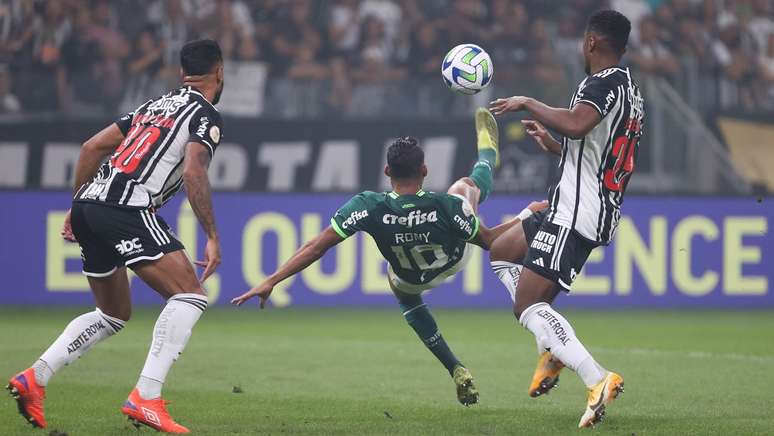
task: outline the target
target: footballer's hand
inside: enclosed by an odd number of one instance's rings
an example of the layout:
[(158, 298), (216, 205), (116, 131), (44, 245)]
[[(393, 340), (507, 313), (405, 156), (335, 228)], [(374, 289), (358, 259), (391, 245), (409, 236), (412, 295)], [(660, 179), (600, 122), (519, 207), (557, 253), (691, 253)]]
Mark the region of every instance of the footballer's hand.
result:
[(543, 150), (547, 151), (551, 151), (547, 145), (549, 141), (553, 141), (553, 138), (544, 126), (540, 122), (533, 120), (521, 120), (521, 121), (525, 128), (527, 134), (529, 134), (540, 146)]
[(549, 207), (549, 203), (546, 199), (541, 201), (534, 201), (529, 204), (527, 208), (533, 212), (534, 213), (540, 212), (541, 211)]
[(240, 306), (245, 302), (254, 297), (258, 296), (260, 300), (260, 307), (262, 310), (265, 306), (265, 304), (271, 294), (273, 290), (273, 286), (263, 283), (251, 289), (247, 292), (231, 300), (231, 303)]
[(72, 242), (77, 242), (77, 241), (72, 231), (71, 220), (71, 210), (68, 210), (65, 217), (62, 229), (60, 233), (63, 238), (67, 241)]
[(207, 279), (215, 270), (221, 262), (221, 258), (219, 241), (215, 238), (209, 238), (206, 243), (204, 256), (204, 260), (194, 262), (196, 265), (205, 268), (200, 278), (200, 282), (204, 283)]
[(514, 96), (507, 98), (501, 98), (490, 102), (490, 111), (495, 115), (500, 115), (507, 112), (515, 112), (524, 110), (528, 97), (520, 96)]

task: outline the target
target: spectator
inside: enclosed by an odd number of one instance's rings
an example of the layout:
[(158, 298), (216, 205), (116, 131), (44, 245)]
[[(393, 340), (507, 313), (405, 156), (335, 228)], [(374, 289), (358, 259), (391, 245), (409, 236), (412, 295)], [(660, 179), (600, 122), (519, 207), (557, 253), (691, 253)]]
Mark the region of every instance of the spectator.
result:
[(763, 106), (768, 110), (774, 110), (774, 33), (769, 34), (765, 52), (759, 56), (758, 62), (759, 74), (761, 79), (763, 92), (761, 97)]
[(188, 18), (183, 7), (182, 0), (157, 0), (148, 7), (148, 21), (158, 29), (158, 40), (163, 48), (163, 61), (165, 67), (160, 76), (171, 86), (177, 82), (179, 73), (178, 62), (179, 51), (185, 42), (189, 39)]
[(129, 77), (119, 112), (127, 112), (136, 108), (151, 96), (160, 95), (164, 90), (163, 84), (159, 82), (158, 75), (163, 66), (163, 48), (157, 44), (157, 35), (153, 26), (149, 25), (139, 33), (136, 38), (132, 52), (126, 68)]
[(737, 18), (728, 12), (724, 12), (718, 16), (718, 35), (711, 45), (712, 53), (721, 73), (725, 80), (721, 82), (721, 106), (740, 105), (747, 110), (752, 109), (754, 98), (749, 84), (754, 72), (754, 65), (752, 55), (743, 43), (741, 30)]
[(333, 53), (348, 56), (352, 55), (358, 44), (360, 33), (360, 29), (357, 8), (358, 0), (337, 0), (331, 7), (328, 28), (328, 36)]
[(0, 115), (5, 114), (17, 113), (21, 111), (21, 105), (17, 97), (11, 93), (12, 83), (9, 68), (5, 65), (0, 65)]
[(317, 57), (322, 45), (322, 39), (320, 31), (312, 23), (310, 2), (303, 0), (293, 0), (290, 5), (290, 14), (289, 19), (279, 25), (273, 40), (274, 61), (272, 66), (277, 74), (283, 74), (298, 56), (300, 51), (305, 50), (311, 51), (313, 57)]
[(751, 35), (755, 41), (758, 54), (765, 55), (768, 49), (768, 43), (770, 35), (774, 33), (774, 12), (771, 1), (767, 0), (752, 0), (752, 9), (753, 15), (749, 22), (747, 27)]
[(645, 17), (640, 22), (639, 42), (635, 46), (630, 57), (630, 59), (636, 67), (645, 73), (660, 76), (669, 77), (676, 74), (680, 67), (675, 56), (671, 52), (659, 39), (659, 29), (654, 18), (650, 17)]

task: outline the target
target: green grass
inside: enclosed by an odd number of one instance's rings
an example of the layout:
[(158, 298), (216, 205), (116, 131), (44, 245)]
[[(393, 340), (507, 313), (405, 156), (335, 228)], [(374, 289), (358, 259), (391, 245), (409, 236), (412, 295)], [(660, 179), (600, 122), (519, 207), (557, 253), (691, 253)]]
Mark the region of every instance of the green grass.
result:
[[(443, 368), (414, 336), (397, 311), (310, 309), (256, 311), (253, 307), (245, 309), (222, 308), (209, 311), (197, 326), (189, 346), (169, 376), (164, 393), (174, 417), (199, 435), (304, 434), (380, 434), (439, 435), (462, 434), (592, 434), (639, 435), (774, 434), (774, 313), (765, 312), (566, 312), (577, 332), (600, 363), (625, 375), (627, 392), (609, 408), (607, 419), (594, 430), (577, 430), (576, 425), (584, 406), (585, 392), (578, 378), (567, 370), (558, 389), (548, 396), (532, 400), (525, 393), (537, 357), (533, 337), (514, 322), (508, 311), (434, 311), (442, 332), (455, 352), (472, 371), (481, 393), (481, 404), (466, 409), (456, 402), (453, 384)], [(158, 308), (139, 310), (123, 332), (98, 346), (82, 360), (58, 374), (49, 386), (46, 407), (49, 426), (71, 435), (137, 435), (118, 410), (134, 383), (143, 363)], [(83, 312), (83, 308), (30, 309), (0, 308), (0, 373), (9, 376), (31, 364), (73, 316)], [(12, 399), (0, 400), (0, 435), (49, 434), (32, 430), (17, 414)], [(244, 393), (231, 392), (238, 385)]]

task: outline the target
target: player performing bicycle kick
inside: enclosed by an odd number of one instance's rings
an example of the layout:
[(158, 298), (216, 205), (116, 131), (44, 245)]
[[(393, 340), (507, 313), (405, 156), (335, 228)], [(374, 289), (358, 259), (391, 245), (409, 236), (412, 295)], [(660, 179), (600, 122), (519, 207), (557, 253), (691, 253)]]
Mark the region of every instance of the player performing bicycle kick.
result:
[(427, 173), (423, 151), (412, 137), (397, 138), (388, 149), (385, 174), (390, 180), (394, 191), (379, 193), (368, 191), (357, 194), (338, 210), (331, 220), (331, 225), (313, 239), (305, 244), (283, 265), (263, 282), (232, 301), (237, 306), (258, 295), (262, 308), (277, 284), (304, 269), (319, 259), (332, 247), (360, 231), (370, 233), (388, 264), (389, 285), (397, 298), (406, 320), (426, 346), (447, 369), (456, 386), (458, 401), (466, 406), (477, 403), (479, 395), (470, 372), (453, 353), (441, 334), (421, 294), (441, 284), (464, 267), (469, 252), (466, 248), (468, 241), (488, 250), (495, 238), (522, 220), (547, 207), (547, 202), (533, 202), (514, 219), (490, 229), (481, 223), (477, 215), (478, 205), (486, 199), (492, 188), (494, 168), (499, 164), (498, 129), (495, 119), (486, 109), (478, 108), (475, 117), (477, 136), (478, 159), (469, 176), (459, 179), (444, 193), (427, 192), (421, 188)]

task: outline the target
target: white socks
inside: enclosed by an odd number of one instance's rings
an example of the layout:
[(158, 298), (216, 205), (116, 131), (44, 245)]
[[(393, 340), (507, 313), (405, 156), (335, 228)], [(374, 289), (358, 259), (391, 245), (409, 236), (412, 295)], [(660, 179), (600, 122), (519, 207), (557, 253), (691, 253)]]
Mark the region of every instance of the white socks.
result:
[(549, 304), (541, 302), (528, 307), (521, 315), (519, 322), (535, 335), (539, 347), (550, 352), (559, 360), (579, 375), (588, 388), (602, 381), (606, 371), (596, 363), (590, 354), (577, 338), (573, 329), (567, 320), (552, 308)]
[(507, 289), (513, 302), (515, 302), (517, 288), (523, 266), (515, 263), (504, 261), (493, 261), (490, 263), (492, 269)]
[(192, 329), (207, 306), (207, 300), (206, 296), (190, 293), (182, 293), (169, 298), (154, 327), (152, 343), (140, 378), (137, 384), (140, 396), (145, 399), (151, 399), (160, 397), (163, 383), (173, 363), (183, 351), (190, 336)]
[(124, 326), (124, 321), (104, 314), (98, 307), (95, 311), (83, 314), (71, 321), (55, 341), (33, 365), (36, 383), (41, 386), (46, 386), (53, 375), (64, 366), (70, 364), (83, 355), (94, 345), (120, 331)]

